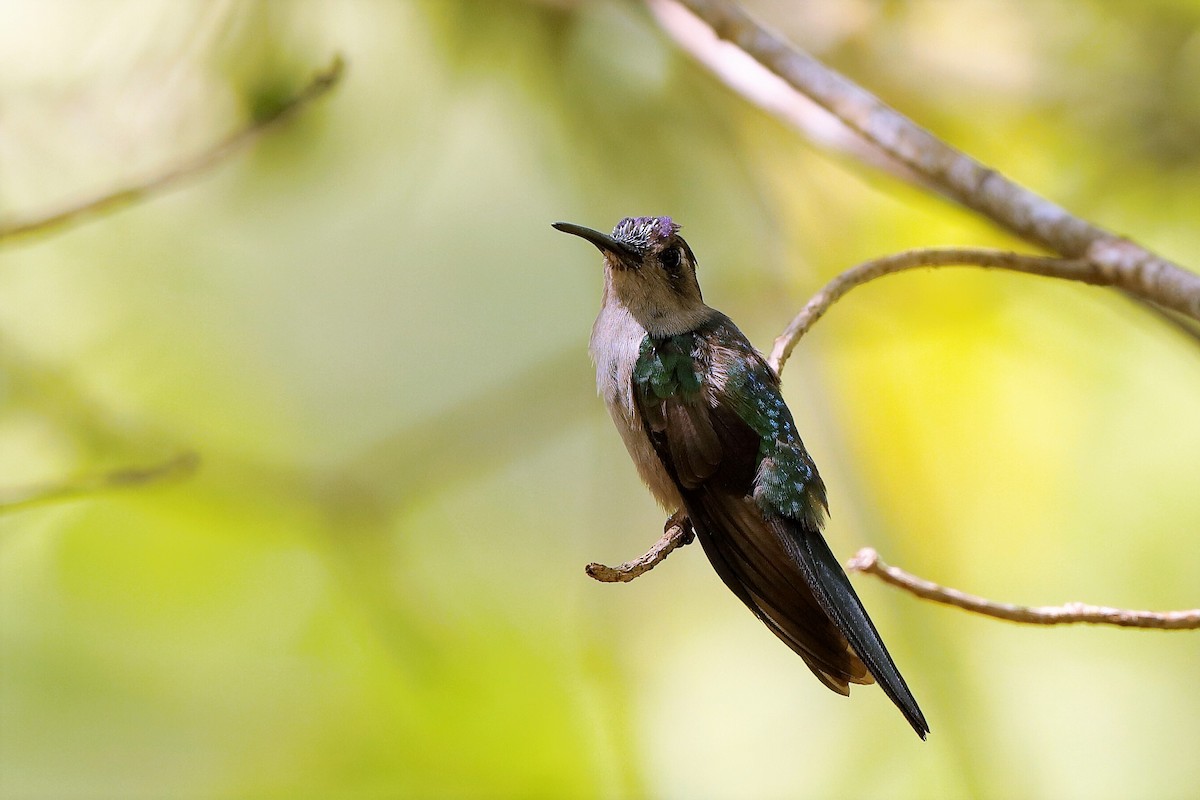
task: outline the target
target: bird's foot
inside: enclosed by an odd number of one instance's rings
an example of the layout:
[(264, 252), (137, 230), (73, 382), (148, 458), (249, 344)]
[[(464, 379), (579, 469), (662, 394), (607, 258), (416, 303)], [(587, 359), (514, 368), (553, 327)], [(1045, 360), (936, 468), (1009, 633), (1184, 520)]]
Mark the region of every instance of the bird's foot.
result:
[(670, 516), (664, 524), (664, 535), (668, 534), (672, 528), (679, 528), (680, 533), (673, 538), (677, 541), (675, 546), (684, 546), (693, 542), (695, 537), (694, 529), (685, 510), (681, 509)]

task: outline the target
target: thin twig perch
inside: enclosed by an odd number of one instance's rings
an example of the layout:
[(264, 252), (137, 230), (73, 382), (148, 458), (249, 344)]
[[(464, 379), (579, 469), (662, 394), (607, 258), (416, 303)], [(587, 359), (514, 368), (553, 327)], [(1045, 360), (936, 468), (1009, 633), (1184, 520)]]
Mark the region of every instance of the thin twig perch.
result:
[(824, 314), (829, 308), (850, 290), (872, 280), (902, 271), (925, 267), (968, 266), (1006, 270), (1076, 281), (1097, 285), (1112, 285), (1112, 276), (1089, 261), (1025, 255), (1006, 251), (970, 248), (925, 248), (901, 252), (862, 263), (837, 275), (810, 300), (776, 340), (768, 360), (777, 372), (781, 371), (797, 342)]
[(269, 113), (255, 119), (229, 134), (201, 153), (181, 162), (167, 166), (164, 170), (128, 185), (56, 210), (0, 224), (0, 247), (18, 239), (46, 233), (122, 208), (174, 187), (186, 179), (213, 167), (281, 122), (292, 117), (302, 109), (334, 88), (344, 75), (344, 63), (340, 54), (325, 68), (313, 76), (303, 88), (271, 109)]
[(690, 543), (694, 535), (689, 525), (677, 523), (671, 519), (668, 523), (662, 536), (648, 552), (637, 558), (623, 563), (615, 567), (611, 567), (595, 562), (588, 564), (585, 569), (586, 574), (601, 582), (611, 583), (632, 581), (644, 573), (655, 567), (677, 548)]
[(1086, 260), (1037, 256), (985, 248), (920, 248), (893, 254), (862, 263), (840, 273), (814, 295), (775, 341), (768, 361), (779, 374), (796, 344), (826, 312), (831, 306), (853, 288), (884, 276), (918, 268), (964, 266), (1004, 270), (1118, 288), (1131, 299), (1200, 344), (1200, 328), (1186, 318), (1162, 308), (1152, 298), (1142, 295), (1137, 287), (1123, 287), (1121, 274), (1115, 275)]
[(873, 548), (863, 548), (845, 564), (848, 570), (872, 574), (889, 584), (909, 592), (917, 597), (999, 619), (1019, 623), (1042, 625), (1052, 625), (1086, 623), (1150, 629), (1179, 630), (1200, 629), (1200, 609), (1162, 612), (1122, 609), (1071, 602), (1062, 606), (1047, 606), (1029, 607), (997, 602), (936, 584), (883, 562)]

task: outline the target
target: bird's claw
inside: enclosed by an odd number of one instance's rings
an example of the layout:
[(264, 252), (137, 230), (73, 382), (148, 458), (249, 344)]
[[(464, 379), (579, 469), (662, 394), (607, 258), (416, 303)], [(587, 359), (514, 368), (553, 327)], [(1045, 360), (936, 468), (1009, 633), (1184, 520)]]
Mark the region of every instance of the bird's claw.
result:
[(681, 509), (670, 516), (664, 525), (664, 533), (669, 532), (673, 527), (678, 527), (681, 532), (677, 538), (678, 542), (678, 546), (688, 545), (694, 541), (695, 535), (693, 527), (685, 511)]

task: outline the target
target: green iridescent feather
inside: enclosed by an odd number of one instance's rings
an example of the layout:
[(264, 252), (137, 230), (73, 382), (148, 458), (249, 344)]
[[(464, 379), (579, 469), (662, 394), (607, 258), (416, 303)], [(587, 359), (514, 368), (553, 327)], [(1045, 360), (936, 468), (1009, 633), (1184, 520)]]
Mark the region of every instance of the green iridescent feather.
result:
[(695, 346), (695, 335), (690, 333), (661, 339), (644, 338), (639, 350), (639, 357), (635, 365), (633, 376), (635, 384), (643, 393), (651, 393), (661, 401), (678, 395), (687, 401), (698, 395), (701, 384), (701, 375), (696, 371), (693, 353)]
[(776, 378), (757, 354), (748, 350), (742, 338), (718, 323), (712, 329), (660, 339), (647, 336), (642, 342), (633, 375), (635, 384), (643, 400), (665, 400), (677, 396), (689, 402), (698, 397), (704, 378), (696, 365), (697, 338), (706, 334), (713, 337), (714, 354), (732, 351), (737, 355), (732, 364), (723, 364), (726, 377), (722, 399), (759, 438), (758, 465), (753, 495), (762, 511), (799, 521), (814, 529), (822, 524), (826, 504), (823, 484), (797, 433), (793, 419), (779, 391)]

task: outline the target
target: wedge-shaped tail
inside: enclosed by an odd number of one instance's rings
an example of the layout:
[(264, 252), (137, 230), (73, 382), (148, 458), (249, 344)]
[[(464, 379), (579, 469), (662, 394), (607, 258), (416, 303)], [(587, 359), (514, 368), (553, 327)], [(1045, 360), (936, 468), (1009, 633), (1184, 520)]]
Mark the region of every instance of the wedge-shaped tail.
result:
[(884, 692), (900, 710), (923, 740), (929, 732), (928, 724), (844, 571), (821, 534), (815, 531), (797, 531), (785, 521), (777, 520), (772, 527), (788, 529), (779, 533), (788, 545), (789, 553), (804, 575), (805, 580), (820, 605), (876, 680)]

